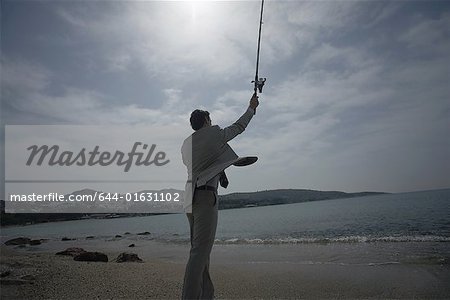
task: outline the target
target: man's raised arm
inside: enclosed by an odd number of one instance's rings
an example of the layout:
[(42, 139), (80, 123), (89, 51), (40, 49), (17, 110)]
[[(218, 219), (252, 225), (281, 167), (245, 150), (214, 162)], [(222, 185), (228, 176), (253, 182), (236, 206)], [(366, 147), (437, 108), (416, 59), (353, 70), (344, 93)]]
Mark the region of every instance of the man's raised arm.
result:
[(224, 141), (224, 142), (228, 142), (239, 134), (243, 132), (252, 118), (255, 113), (255, 109), (259, 104), (258, 97), (256, 93), (255, 92), (250, 100), (249, 105), (249, 106), (246, 112), (235, 122), (231, 125), (222, 129), (221, 130), (222, 137)]

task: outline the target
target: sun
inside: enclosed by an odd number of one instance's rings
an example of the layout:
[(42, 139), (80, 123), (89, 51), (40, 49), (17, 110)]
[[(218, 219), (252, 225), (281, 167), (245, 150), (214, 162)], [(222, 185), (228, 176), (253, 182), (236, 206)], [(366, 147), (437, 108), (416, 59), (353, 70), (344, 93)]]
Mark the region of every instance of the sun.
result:
[(183, 1), (177, 3), (178, 11), (177, 15), (181, 18), (179, 21), (183, 20), (181, 28), (177, 28), (183, 33), (183, 38), (195, 44), (202, 44), (210, 40), (214, 39), (214, 37), (220, 30), (220, 25), (222, 22), (224, 12), (221, 4), (216, 1)]
[(194, 25), (203, 26), (207, 26), (214, 18), (216, 12), (215, 5), (214, 1), (183, 1), (186, 5), (186, 13), (190, 13), (190, 20)]

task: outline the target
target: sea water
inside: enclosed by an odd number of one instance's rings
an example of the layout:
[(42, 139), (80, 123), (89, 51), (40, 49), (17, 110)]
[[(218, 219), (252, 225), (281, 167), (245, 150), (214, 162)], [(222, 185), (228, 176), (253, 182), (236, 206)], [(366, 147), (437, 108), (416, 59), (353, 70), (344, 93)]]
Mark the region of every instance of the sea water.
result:
[[(450, 189), (428, 191), (328, 200), (290, 204), (223, 210), (219, 211), (219, 218), (216, 237), (216, 243), (256, 243), (260, 244), (283, 243), (364, 242), (406, 242), (410, 241), (419, 242), (423, 241), (450, 242)], [(107, 219), (91, 219), (6, 227), (1, 230), (2, 239), (18, 236), (26, 236), (38, 238), (58, 238), (65, 236), (76, 238), (83, 238), (87, 236), (106, 237), (122, 235), (126, 232), (133, 234), (146, 231), (152, 232), (149, 238), (168, 242), (187, 242), (189, 238), (189, 225), (185, 214), (173, 214), (138, 217)]]

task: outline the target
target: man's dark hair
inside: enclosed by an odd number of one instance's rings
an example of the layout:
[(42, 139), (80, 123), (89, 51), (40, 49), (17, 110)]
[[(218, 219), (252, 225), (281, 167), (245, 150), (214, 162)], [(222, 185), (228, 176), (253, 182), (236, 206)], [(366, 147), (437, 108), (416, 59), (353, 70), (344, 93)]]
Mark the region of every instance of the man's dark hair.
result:
[(205, 111), (197, 109), (191, 113), (190, 121), (191, 125), (191, 127), (196, 131), (203, 127), (204, 123), (208, 120), (210, 120), (209, 113), (208, 111)]

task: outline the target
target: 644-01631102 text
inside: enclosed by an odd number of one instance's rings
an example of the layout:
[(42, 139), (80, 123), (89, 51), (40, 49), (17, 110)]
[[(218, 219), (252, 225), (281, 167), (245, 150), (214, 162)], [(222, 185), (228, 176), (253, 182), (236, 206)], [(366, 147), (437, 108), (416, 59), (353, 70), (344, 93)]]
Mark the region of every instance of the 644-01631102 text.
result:
[(151, 201), (156, 202), (180, 202), (180, 193), (176, 192), (136, 192), (134, 193), (127, 193), (123, 194), (115, 193), (99, 193), (99, 201), (115, 201), (124, 200), (130, 202), (130, 201), (137, 202)]

